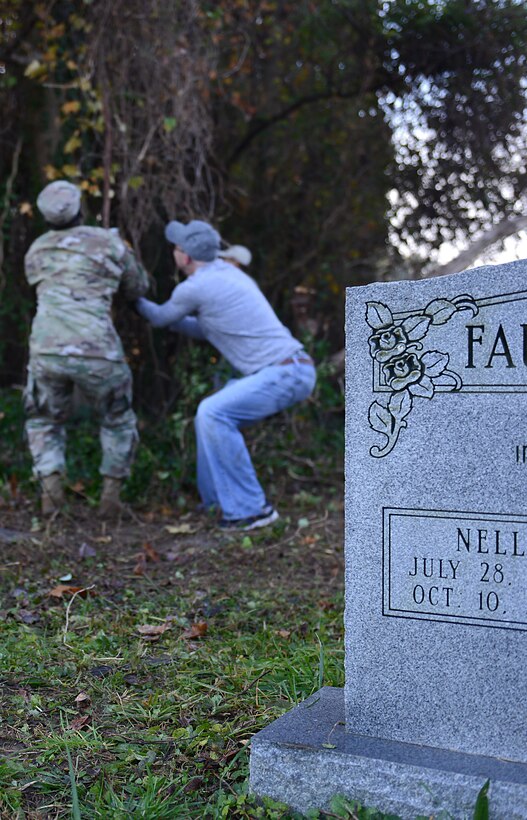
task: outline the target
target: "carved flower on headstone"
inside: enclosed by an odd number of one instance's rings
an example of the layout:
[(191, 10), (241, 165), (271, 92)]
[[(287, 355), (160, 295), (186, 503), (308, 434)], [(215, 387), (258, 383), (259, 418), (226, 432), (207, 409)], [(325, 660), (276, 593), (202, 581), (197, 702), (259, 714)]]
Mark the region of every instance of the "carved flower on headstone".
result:
[(422, 353), (423, 345), (419, 341), (426, 336), (431, 325), (446, 324), (457, 311), (469, 309), (475, 315), (479, 310), (471, 296), (464, 294), (451, 300), (435, 299), (423, 309), (397, 322), (388, 306), (380, 302), (367, 302), (366, 321), (373, 331), (368, 340), (371, 356), (381, 367), (381, 373), (385, 383), (392, 392), (387, 406), (376, 401), (371, 404), (369, 410), (369, 422), (372, 429), (384, 435), (388, 441), (384, 447), (373, 446), (369, 453), (375, 457), (383, 457), (391, 451), (397, 442), (401, 430), (407, 426), (406, 418), (413, 408), (413, 396), (431, 399), (434, 395), (436, 384), (449, 390), (459, 390), (462, 383), (459, 375), (447, 369), (449, 358), (448, 354), (435, 350)]
[(405, 351), (409, 340), (402, 327), (395, 325), (381, 328), (378, 332), (371, 335), (369, 339), (370, 350), (371, 356), (381, 363), (388, 361), (392, 357), (399, 355)]
[(407, 353), (402, 356), (395, 358), (383, 365), (382, 370), (388, 385), (393, 391), (399, 391), (416, 383), (424, 376), (424, 369), (422, 363), (415, 353)]

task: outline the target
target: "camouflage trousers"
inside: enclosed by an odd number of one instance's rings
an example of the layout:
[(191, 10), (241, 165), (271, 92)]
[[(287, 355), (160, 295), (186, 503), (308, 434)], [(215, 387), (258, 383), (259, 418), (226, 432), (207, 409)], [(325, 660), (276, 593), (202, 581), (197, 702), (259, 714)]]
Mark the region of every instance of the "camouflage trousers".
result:
[(136, 417), (132, 409), (132, 377), (128, 365), (123, 362), (113, 362), (101, 359), (48, 355), (31, 356), (28, 371), (28, 380), (24, 395), (24, 407), (26, 414), (26, 434), (33, 461), (33, 474), (41, 479), (55, 472), (65, 473), (66, 430), (65, 424), (71, 414), (74, 386), (78, 387), (100, 418), (100, 441), (102, 449), (102, 460), (100, 474), (120, 479), (129, 475), (138, 440)]

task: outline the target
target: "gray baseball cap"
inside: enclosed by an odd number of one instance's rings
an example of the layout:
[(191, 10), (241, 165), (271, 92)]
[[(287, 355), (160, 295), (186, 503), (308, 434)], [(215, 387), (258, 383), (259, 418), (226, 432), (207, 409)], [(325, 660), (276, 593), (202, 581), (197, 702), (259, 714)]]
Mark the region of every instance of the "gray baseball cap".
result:
[(218, 255), (221, 239), (219, 233), (207, 223), (199, 220), (193, 220), (186, 225), (177, 221), (170, 221), (165, 228), (165, 237), (171, 243), (178, 246), (193, 259), (197, 261), (213, 261)]
[(81, 197), (81, 192), (75, 185), (65, 180), (57, 180), (46, 186), (40, 193), (37, 199), (37, 206), (47, 222), (57, 226), (65, 225), (75, 218), (80, 211)]

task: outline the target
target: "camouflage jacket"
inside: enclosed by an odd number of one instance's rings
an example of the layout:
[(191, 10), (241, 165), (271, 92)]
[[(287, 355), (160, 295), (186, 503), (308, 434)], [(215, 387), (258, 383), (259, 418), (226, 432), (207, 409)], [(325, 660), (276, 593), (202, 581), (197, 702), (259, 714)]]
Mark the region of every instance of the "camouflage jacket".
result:
[(37, 311), (33, 322), (30, 343), (30, 355), (49, 354), (99, 358), (115, 361), (125, 360), (122, 345), (112, 321), (111, 312), (112, 297), (120, 287), (126, 299), (131, 301), (146, 293), (149, 284), (146, 272), (119, 236), (112, 231), (96, 227), (78, 226), (69, 229), (48, 231), (32, 244), (25, 258), (25, 273), (29, 284), (36, 286), (37, 300)]

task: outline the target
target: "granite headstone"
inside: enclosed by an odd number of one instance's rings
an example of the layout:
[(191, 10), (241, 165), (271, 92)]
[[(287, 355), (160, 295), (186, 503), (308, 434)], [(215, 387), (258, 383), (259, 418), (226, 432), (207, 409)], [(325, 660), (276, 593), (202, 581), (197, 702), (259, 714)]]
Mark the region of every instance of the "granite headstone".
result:
[(337, 793), (404, 818), (448, 812), (453, 818), (469, 817), (483, 783), (490, 778), (491, 818), (527, 819), (527, 433), (527, 260), (431, 280), (375, 284), (348, 290), (346, 318), (346, 689), (325, 689), (258, 734), (252, 741), (251, 784), (254, 791), (282, 800), (298, 810), (327, 807)]

